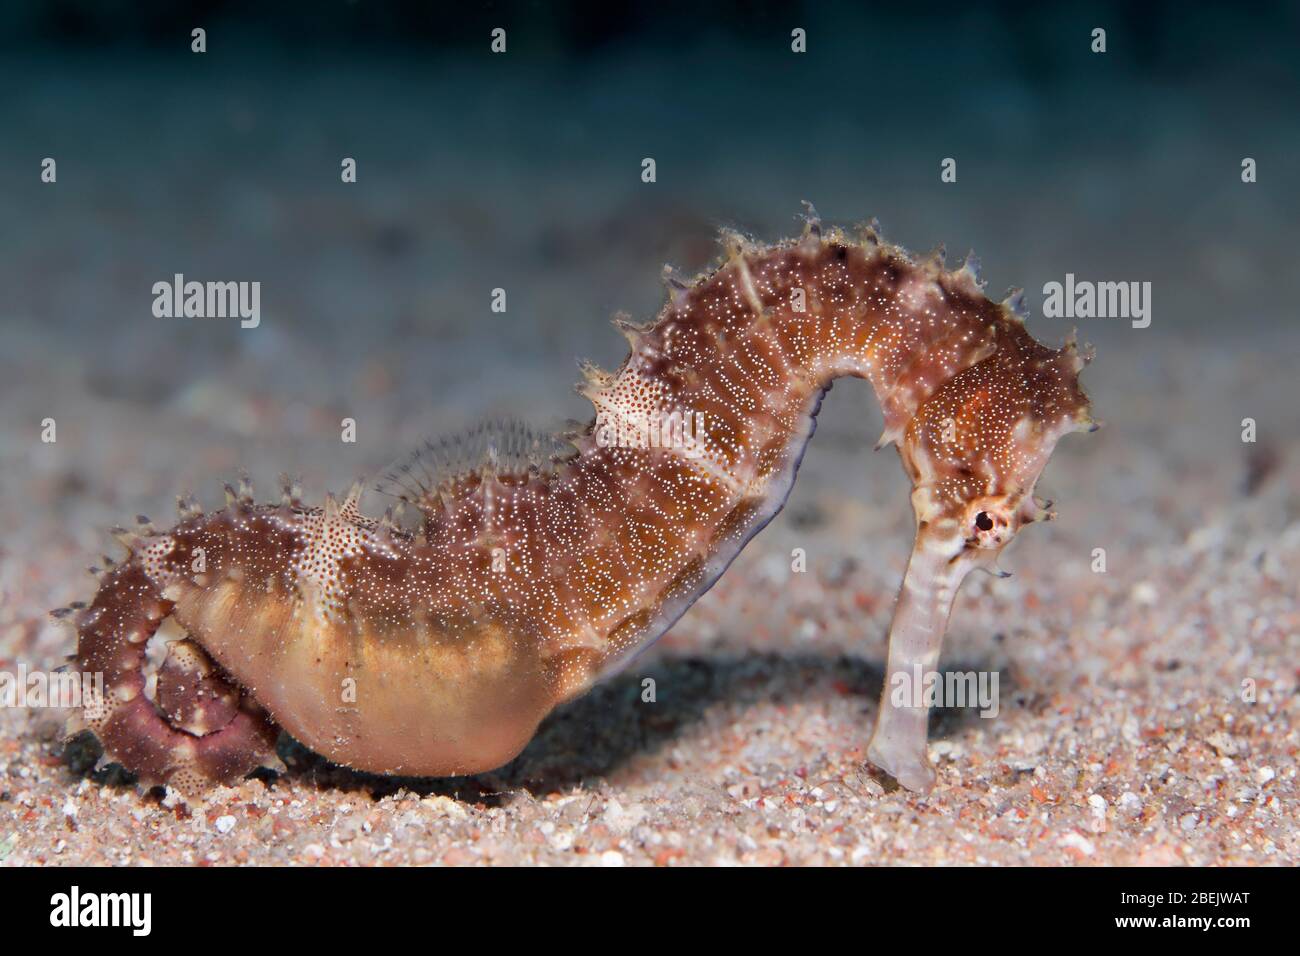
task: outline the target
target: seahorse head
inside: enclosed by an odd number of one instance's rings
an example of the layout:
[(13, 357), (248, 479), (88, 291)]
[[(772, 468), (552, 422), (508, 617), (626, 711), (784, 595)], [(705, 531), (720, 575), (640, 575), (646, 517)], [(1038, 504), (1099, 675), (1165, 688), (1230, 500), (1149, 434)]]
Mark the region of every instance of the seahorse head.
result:
[(914, 483), (913, 500), (919, 535), (927, 552), (945, 554), (950, 562), (972, 567), (983, 566), (996, 573), (996, 557), (1025, 525), (1053, 518), (1049, 503), (1034, 497), (1035, 486), (1060, 437), (1070, 432), (1096, 430), (1088, 399), (1078, 384), (1078, 373), (1087, 360), (1071, 342), (1058, 351), (1039, 345), (1026, 334), (1004, 336), (995, 354), (955, 375), (924, 402), (909, 424), (899, 449)]

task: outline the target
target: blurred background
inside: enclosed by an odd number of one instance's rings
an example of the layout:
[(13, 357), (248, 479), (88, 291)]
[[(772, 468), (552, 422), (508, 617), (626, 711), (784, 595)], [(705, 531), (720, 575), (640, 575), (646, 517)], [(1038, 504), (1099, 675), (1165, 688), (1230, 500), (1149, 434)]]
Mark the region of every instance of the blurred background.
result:
[[(880, 218), (886, 238), (921, 252), (946, 242), (951, 265), (974, 248), (993, 297), (1023, 285), (1037, 338), (1059, 346), (1074, 324), (1099, 353), (1083, 380), (1107, 429), (1063, 442), (1041, 485), (1062, 512), (1057, 526), (1030, 532), (1004, 562), (1018, 577), (992, 590), (977, 581), (951, 644), (957, 657), (1002, 662), (1004, 629), (1041, 629), (1016, 665), (1023, 684), (1060, 692), (1080, 675), (1152, 702), (1230, 698), (1245, 665), (1293, 684), (1300, 529), (1296, 224), (1300, 219), (1300, 14), (1295, 4), (1041, 3), (934, 4), (293, 2), (124, 3), (57, 0), (0, 6), (0, 660), (57, 661), (70, 639), (45, 621), (45, 609), (88, 596), (80, 569), (106, 548), (103, 529), (143, 512), (169, 524), (174, 494), (190, 490), (215, 507), (222, 483), (244, 466), (269, 498), (278, 471), (301, 473), (312, 498), (377, 472), (423, 438), (507, 414), (544, 424), (591, 413), (572, 389), (577, 357), (616, 367), (626, 348), (606, 319), (621, 308), (644, 320), (659, 309), (664, 262), (691, 274), (709, 265), (724, 224), (772, 241), (798, 230), (802, 199), (833, 224)], [(881, 420), (866, 385), (852, 381), (831, 395), (790, 506), (664, 644), (706, 653), (806, 643), (876, 659), (911, 536), (908, 490), (892, 453), (870, 454)], [(1152, 323), (1042, 317), (1042, 286), (1069, 273), (1088, 280), (1152, 282)], [(178, 273), (195, 280), (261, 281), (261, 322), (153, 317), (151, 286)], [(791, 546), (806, 546), (824, 592), (783, 589)], [(342, 418), (357, 420), (356, 444), (339, 442)], [(57, 160), (57, 184), (40, 182), (42, 158)], [(339, 181), (343, 158), (356, 158), (357, 183)], [(1258, 162), (1258, 183), (1241, 182), (1242, 158)], [(191, 29), (206, 29), (207, 53), (191, 53)], [(1108, 550), (1108, 574), (1090, 571), (1096, 547)], [(957, 182), (940, 182), (940, 162), (957, 159)], [(506, 289), (507, 312), (491, 312), (492, 289)], [(807, 53), (791, 52), (793, 29), (806, 30)], [(843, 599), (849, 623), (831, 621), (826, 610)], [(506, 30), (506, 53), (490, 52), (495, 27)], [(40, 441), (44, 419), (57, 421), (57, 442)], [(1257, 422), (1258, 442), (1240, 440), (1246, 417)], [(1090, 51), (1096, 27), (1106, 29), (1106, 53)], [(641, 182), (645, 157), (655, 159), (657, 182)], [(790, 621), (765, 607), (784, 600)]]

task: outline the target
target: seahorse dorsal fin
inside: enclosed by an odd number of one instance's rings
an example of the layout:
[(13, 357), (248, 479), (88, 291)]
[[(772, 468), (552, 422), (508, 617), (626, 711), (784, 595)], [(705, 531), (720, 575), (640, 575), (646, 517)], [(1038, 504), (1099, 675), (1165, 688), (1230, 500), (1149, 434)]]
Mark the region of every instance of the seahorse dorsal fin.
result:
[(426, 440), (422, 446), (385, 472), (375, 490), (413, 505), (426, 516), (444, 511), (453, 501), (449, 490), (461, 481), (474, 475), (502, 478), (519, 477), (551, 470), (558, 462), (573, 456), (575, 451), (563, 435), (536, 429), (515, 419), (502, 419), (483, 423), (451, 436)]

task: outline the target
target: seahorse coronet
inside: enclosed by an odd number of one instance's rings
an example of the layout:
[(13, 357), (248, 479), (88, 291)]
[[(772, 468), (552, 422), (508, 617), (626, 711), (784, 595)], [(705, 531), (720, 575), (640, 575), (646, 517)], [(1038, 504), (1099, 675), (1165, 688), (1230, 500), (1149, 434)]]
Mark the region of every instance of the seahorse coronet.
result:
[[(665, 266), (665, 303), (652, 323), (613, 317), (630, 353), (613, 372), (585, 364), (578, 390), (592, 402), (595, 417), (553, 437), (507, 422), (427, 445), (388, 471), (378, 488), (396, 500), (379, 518), (362, 513), (363, 482), (307, 508), (299, 482), (281, 475), (279, 502), (259, 505), (247, 475), (225, 486), (226, 507), (205, 513), (190, 495), (178, 497), (179, 521), (164, 532), (142, 517), (134, 530), (115, 529), (128, 555), (100, 572), (92, 602), (58, 613), (78, 631), (77, 665), (105, 673), (106, 694), (78, 720), (98, 734), (108, 754), (147, 781), (192, 788), (231, 780), (274, 762), (274, 736), (282, 728), (336, 763), (385, 774), (448, 775), (492, 769), (519, 754), (547, 713), (621, 667), (671, 627), (784, 504), (829, 385), (841, 375), (868, 379), (881, 403), (885, 427), (878, 447), (893, 443), (913, 487), (916, 538), (890, 631), (889, 675), (937, 660), (950, 609), (966, 573), (978, 568), (1003, 576), (996, 559), (1022, 526), (1054, 517), (1033, 489), (1060, 437), (1097, 426), (1077, 376), (1093, 355), (1070, 338), (1060, 350), (1039, 344), (1025, 328), (1023, 299), (1015, 290), (1000, 304), (987, 299), (974, 253), (949, 271), (943, 245), (919, 258), (882, 239), (874, 219), (851, 236), (807, 207), (800, 235), (771, 245), (725, 228), (718, 262), (688, 283)], [(886, 694), (868, 750), (869, 759), (915, 791), (932, 787), (923, 709), (893, 705)], [(165, 621), (185, 637), (151, 677), (144, 674), (146, 646)], [(418, 511), (419, 528), (400, 525), (403, 504)]]

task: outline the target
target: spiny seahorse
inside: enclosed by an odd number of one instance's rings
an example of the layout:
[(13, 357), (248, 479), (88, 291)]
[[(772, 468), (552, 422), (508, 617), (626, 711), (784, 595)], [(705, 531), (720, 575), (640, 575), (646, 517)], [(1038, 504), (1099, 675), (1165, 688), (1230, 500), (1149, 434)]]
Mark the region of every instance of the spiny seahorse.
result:
[(521, 752), (546, 714), (610, 674), (662, 635), (716, 580), (787, 499), (825, 392), (840, 375), (866, 378), (882, 405), (885, 428), (878, 447), (894, 443), (913, 486), (916, 537), (890, 628), (885, 692), (866, 757), (910, 790), (929, 791), (936, 778), (927, 755), (927, 708), (891, 703), (892, 677), (935, 668), (955, 595), (968, 572), (978, 567), (999, 573), (994, 560), (1023, 525), (1054, 517), (1032, 491), (1060, 436), (1096, 427), (1077, 375), (1088, 359), (1071, 340), (1060, 351), (1040, 345), (1026, 330), (1018, 291), (999, 304), (984, 296), (975, 257), (945, 272), (942, 250), (920, 259), (880, 239), (874, 221), (854, 235), (822, 227), (810, 205), (801, 236), (768, 246), (724, 230), (721, 263), (689, 283), (666, 270), (667, 302), (649, 326), (615, 318), (631, 352), (613, 374), (588, 367), (579, 389), (595, 405), (596, 418), (571, 432), (564, 451), (520, 428), (490, 431), (419, 453), (395, 475), (397, 495), (418, 509), (419, 528), (362, 515), (359, 484), (340, 502), (328, 494), (322, 507), (307, 507), (288, 483), (278, 504), (255, 504), (248, 482), (227, 490), (227, 507), (207, 514), (187, 498), (174, 528), (118, 531), (128, 557), (104, 571), (93, 601), (56, 612), (76, 625), (78, 668), (104, 674), (105, 692), (80, 717), (115, 759), (149, 785), (164, 783), (191, 790), (274, 764), (278, 728), (336, 763), (373, 772), (421, 776), (460, 775), (497, 768)]

